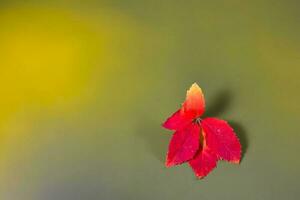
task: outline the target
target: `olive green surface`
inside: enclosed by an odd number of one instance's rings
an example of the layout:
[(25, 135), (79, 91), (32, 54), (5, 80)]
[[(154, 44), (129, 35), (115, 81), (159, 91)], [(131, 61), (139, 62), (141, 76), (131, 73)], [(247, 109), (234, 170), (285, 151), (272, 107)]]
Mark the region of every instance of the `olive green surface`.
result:
[[(164, 0), (50, 1), (2, 1), (0, 5), (0, 85), (1, 92), (0, 109), (0, 199), (5, 200), (165, 200), (191, 199), (212, 200), (216, 199), (229, 200), (295, 200), (300, 198), (299, 181), (300, 175), (299, 146), (300, 134), (300, 92), (300, 5), (298, 1), (231, 1), (190, 1)], [(220, 161), (216, 169), (202, 180), (197, 180), (187, 164), (171, 168), (164, 167), (165, 155), (172, 132), (161, 128), (162, 122), (180, 106), (184, 99), (186, 91), (196, 81), (204, 91), (207, 108), (206, 115), (227, 120), (234, 128), (242, 143), (243, 157), (240, 166)]]

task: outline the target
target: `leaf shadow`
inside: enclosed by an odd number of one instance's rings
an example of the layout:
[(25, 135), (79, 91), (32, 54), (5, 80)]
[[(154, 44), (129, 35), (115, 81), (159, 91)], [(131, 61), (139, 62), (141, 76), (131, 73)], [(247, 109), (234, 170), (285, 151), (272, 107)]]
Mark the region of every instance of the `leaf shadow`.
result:
[(206, 111), (203, 116), (203, 118), (207, 117), (211, 117), (218, 116), (222, 114), (231, 106), (233, 98), (233, 93), (229, 90), (227, 90), (223, 89), (217, 93), (216, 97), (213, 98), (212, 101), (206, 109)]

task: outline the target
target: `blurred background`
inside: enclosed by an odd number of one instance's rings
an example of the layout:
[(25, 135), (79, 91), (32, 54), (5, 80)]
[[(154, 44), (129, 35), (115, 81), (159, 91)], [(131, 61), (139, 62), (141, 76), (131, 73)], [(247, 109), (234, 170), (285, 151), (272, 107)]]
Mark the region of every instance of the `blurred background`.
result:
[[(79, 200), (186, 199), (254, 199), (258, 200), (279, 199), (298, 199), (300, 195), (299, 187), (300, 169), (299, 153), (300, 75), (300, 23), (299, 1), (293, 0), (240, 1), (232, 0), (222, 1), (120, 0), (87, 1), (74, 0), (28, 1), (1, 0), (0, 7), (0, 198), (4, 200)], [(217, 168), (203, 180), (197, 180), (192, 171), (187, 165), (166, 169), (163, 163), (172, 132), (161, 128), (161, 124), (184, 100), (186, 91), (196, 81), (203, 89), (207, 104), (207, 115), (227, 119), (240, 137), (243, 147), (243, 158), (240, 166), (220, 161)]]

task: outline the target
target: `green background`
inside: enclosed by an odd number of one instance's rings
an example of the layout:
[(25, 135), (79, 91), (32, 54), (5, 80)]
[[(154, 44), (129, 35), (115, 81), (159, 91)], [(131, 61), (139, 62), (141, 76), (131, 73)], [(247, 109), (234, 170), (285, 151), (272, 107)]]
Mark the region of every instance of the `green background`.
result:
[[(252, 1), (177, 1), (173, 0), (79, 1), (0, 1), (0, 87), (1, 93), (0, 110), (0, 197), (4, 200), (58, 200), (155, 199), (159, 200), (170, 199), (253, 199), (258, 200), (299, 199), (300, 163), (299, 159), (300, 69), (300, 23), (299, 1), (286, 0)], [(220, 161), (218, 167), (203, 180), (197, 180), (189, 167), (185, 165), (167, 169), (163, 164), (171, 132), (163, 129), (160, 124), (184, 101), (186, 91), (194, 81), (198, 83), (204, 91), (207, 107), (206, 115), (228, 120), (235, 129), (241, 140), (243, 148), (243, 158), (240, 166)]]

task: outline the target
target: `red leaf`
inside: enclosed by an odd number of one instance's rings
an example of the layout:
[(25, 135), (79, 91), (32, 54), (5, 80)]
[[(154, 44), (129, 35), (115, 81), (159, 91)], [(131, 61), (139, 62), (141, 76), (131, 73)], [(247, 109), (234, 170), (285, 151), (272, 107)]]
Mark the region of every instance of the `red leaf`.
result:
[(171, 130), (178, 130), (190, 123), (197, 117), (201, 116), (204, 112), (205, 108), (205, 102), (203, 94), (201, 88), (195, 83), (194, 83), (187, 92), (186, 99), (181, 108), (170, 117), (164, 122), (163, 127), (164, 127)]
[(206, 147), (201, 151), (199, 151), (193, 159), (189, 161), (189, 163), (195, 174), (198, 178), (202, 178), (204, 177), (211, 171), (216, 167), (217, 159), (217, 158), (213, 151), (211, 150), (207, 147)]
[(230, 126), (226, 121), (215, 118), (207, 118), (203, 120), (202, 120), (201, 124), (206, 136), (205, 136), (207, 141), (206, 142), (207, 146), (215, 152), (218, 158), (219, 159), (223, 159), (233, 163), (239, 163), (241, 158), (241, 146), (239, 141), (236, 135), (233, 130)]
[(194, 83), (187, 92), (185, 101), (183, 104), (182, 108), (186, 114), (187, 112), (195, 117), (199, 117), (204, 113), (205, 109), (205, 101), (203, 93), (200, 87), (195, 83)]
[(169, 167), (180, 164), (193, 158), (199, 147), (199, 139), (200, 127), (196, 124), (191, 123), (191, 124), (180, 130), (177, 130), (173, 135), (169, 145), (169, 149), (167, 154), (166, 165), (168, 167)]
[(193, 116), (191, 116), (185, 115), (185, 114), (182, 109), (181, 109), (177, 111), (170, 117), (164, 122), (163, 127), (167, 129), (174, 130), (178, 130), (184, 127), (188, 124), (192, 122), (193, 118)]
[[(235, 163), (239, 163), (241, 158), (241, 146), (239, 141), (233, 130), (227, 122), (219, 119), (214, 118), (200, 119), (205, 110), (205, 100), (201, 89), (195, 82), (187, 92), (186, 98), (181, 108), (165, 121), (163, 125), (166, 129), (176, 130), (170, 142), (165, 165), (168, 167), (180, 164), (188, 161), (190, 166), (194, 171), (197, 177), (202, 178), (215, 168), (218, 160), (223, 159)], [(202, 134), (199, 133), (201, 129)]]

